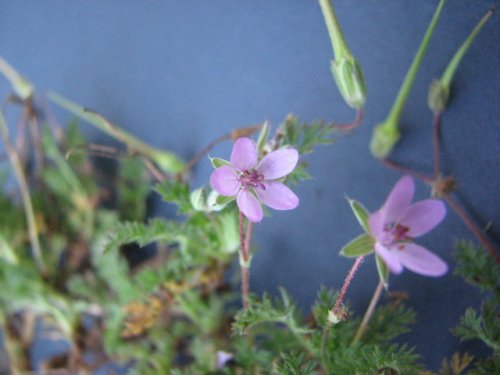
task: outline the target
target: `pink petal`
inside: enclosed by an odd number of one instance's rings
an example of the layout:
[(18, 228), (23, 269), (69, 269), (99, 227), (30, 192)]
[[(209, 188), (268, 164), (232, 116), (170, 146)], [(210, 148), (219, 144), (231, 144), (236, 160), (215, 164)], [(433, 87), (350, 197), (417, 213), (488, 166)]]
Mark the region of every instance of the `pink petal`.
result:
[(401, 217), (409, 206), (413, 198), (415, 189), (415, 185), (412, 177), (408, 176), (404, 176), (398, 180), (389, 194), (381, 210), (384, 212), (384, 226), (395, 221)]
[(435, 277), (444, 275), (448, 270), (447, 264), (439, 257), (424, 247), (418, 245), (413, 243), (409, 243), (405, 245), (403, 250), (392, 250), (397, 253), (397, 258), (404, 267), (416, 273), (426, 276), (435, 276)]
[(420, 236), (431, 230), (439, 224), (444, 218), (446, 214), (446, 207), (442, 201), (434, 199), (428, 199), (416, 203), (407, 208), (403, 216), (399, 219), (399, 223), (409, 228), (407, 235), (412, 238)]
[(278, 179), (287, 175), (296, 167), (298, 161), (299, 155), (296, 149), (288, 148), (284, 148), (279, 150), (272, 152), (268, 154), (261, 160), (256, 169), (263, 175), (265, 180), (271, 180)]
[(399, 274), (404, 270), (398, 259), (395, 252), (399, 250), (390, 250), (384, 246), (377, 242), (375, 244), (375, 250), (378, 255), (382, 258), (391, 272), (395, 274)]
[(228, 196), (232, 196), (236, 195), (238, 191), (240, 186), (236, 172), (231, 167), (227, 166), (223, 166), (216, 169), (212, 174), (210, 179), (210, 183), (211, 187), (221, 195)]
[(377, 239), (380, 240), (382, 239), (384, 233), (383, 228), (384, 230), (384, 221), (383, 210), (379, 210), (374, 213), (370, 214), (368, 219), (368, 223), (370, 231), (370, 234)]
[(238, 138), (234, 144), (230, 160), (233, 167), (239, 171), (243, 171), (248, 170), (252, 168), (256, 165), (258, 155), (256, 146), (254, 141), (249, 138)]
[(237, 204), (240, 211), (252, 222), (260, 222), (263, 217), (263, 212), (260, 203), (254, 195), (250, 191), (246, 190), (241, 190), (237, 197)]
[(277, 182), (265, 182), (264, 185), (265, 189), (259, 188), (255, 189), (258, 197), (261, 202), (270, 207), (277, 210), (288, 210), (293, 209), (297, 207), (299, 203), (299, 198), (285, 185), (281, 183)]

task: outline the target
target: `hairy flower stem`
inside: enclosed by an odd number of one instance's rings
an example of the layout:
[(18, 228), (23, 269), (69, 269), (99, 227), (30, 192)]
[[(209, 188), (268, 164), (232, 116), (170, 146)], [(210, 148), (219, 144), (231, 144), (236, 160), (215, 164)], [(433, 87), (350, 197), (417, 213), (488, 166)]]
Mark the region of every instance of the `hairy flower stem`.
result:
[(241, 279), (242, 298), (243, 308), (247, 309), (249, 305), (249, 273), (250, 261), (249, 246), (252, 228), (250, 221), (247, 229), (247, 233), (245, 233), (244, 215), (240, 211), (239, 216), (240, 244), (240, 257)]
[(359, 256), (356, 260), (349, 272), (345, 280), (335, 304), (331, 311), (334, 317), (339, 317), (342, 306), (342, 303), (345, 297), (346, 292), (349, 287), (354, 276), (364, 259), (364, 256)]
[(380, 298), (384, 285), (380, 280), (375, 290), (369, 305), (367, 309), (360, 325), (350, 346), (352, 346), (358, 343), (363, 336), (365, 332), (369, 322), (374, 312), (376, 306)]

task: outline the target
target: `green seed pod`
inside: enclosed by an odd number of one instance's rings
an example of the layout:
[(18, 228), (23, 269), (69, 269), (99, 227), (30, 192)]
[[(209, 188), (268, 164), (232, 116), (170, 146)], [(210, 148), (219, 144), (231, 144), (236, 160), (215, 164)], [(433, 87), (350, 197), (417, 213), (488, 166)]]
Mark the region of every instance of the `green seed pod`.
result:
[(377, 125), (374, 130), (370, 146), (371, 153), (378, 159), (385, 159), (390, 153), (398, 141), (400, 137), (400, 133), (397, 127), (397, 124), (391, 124), (391, 122), (384, 122), (384, 123)]
[(428, 105), (434, 113), (442, 113), (446, 106), (449, 96), (449, 86), (445, 85), (441, 80), (435, 79), (431, 84), (428, 95)]
[(332, 60), (331, 65), (331, 70), (339, 90), (347, 104), (353, 108), (359, 109), (364, 106), (366, 99), (366, 88), (360, 64), (357, 61), (352, 55), (347, 55), (337, 60)]

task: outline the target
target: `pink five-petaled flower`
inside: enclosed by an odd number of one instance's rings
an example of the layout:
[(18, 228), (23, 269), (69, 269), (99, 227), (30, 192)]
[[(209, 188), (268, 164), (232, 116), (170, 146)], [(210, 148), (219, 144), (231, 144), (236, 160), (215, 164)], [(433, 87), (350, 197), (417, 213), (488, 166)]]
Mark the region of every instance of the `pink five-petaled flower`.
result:
[(375, 251), (384, 261), (391, 272), (397, 274), (401, 273), (404, 267), (416, 273), (426, 276), (440, 276), (446, 273), (448, 269), (447, 264), (439, 257), (423, 247), (413, 243), (413, 238), (421, 236), (434, 228), (442, 221), (446, 214), (445, 205), (440, 200), (428, 199), (411, 204), (413, 198), (415, 187), (413, 180), (410, 176), (404, 176), (396, 183), (383, 206), (377, 212), (370, 214), (368, 222), (371, 235), (375, 238)]
[(239, 210), (252, 222), (258, 222), (262, 220), (263, 214), (261, 203), (277, 210), (288, 210), (296, 208), (299, 203), (298, 197), (285, 185), (277, 180), (284, 177), (293, 171), (298, 161), (298, 152), (292, 148), (283, 148), (268, 154), (259, 162), (257, 148), (255, 142), (248, 138), (238, 138), (234, 144), (230, 160), (230, 165), (225, 165), (218, 168), (211, 175), (210, 184), (217, 193), (224, 196), (235, 196)]

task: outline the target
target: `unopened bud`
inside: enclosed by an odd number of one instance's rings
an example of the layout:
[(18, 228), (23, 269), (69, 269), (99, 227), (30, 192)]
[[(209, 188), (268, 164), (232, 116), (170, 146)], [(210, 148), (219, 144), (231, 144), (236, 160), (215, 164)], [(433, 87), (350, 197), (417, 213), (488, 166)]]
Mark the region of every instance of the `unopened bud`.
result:
[(370, 149), (373, 156), (379, 159), (385, 159), (391, 152), (398, 141), (400, 137), (400, 133), (398, 129), (397, 124), (389, 120), (376, 126), (373, 133), (370, 146)]
[(358, 109), (362, 108), (366, 99), (366, 89), (360, 65), (353, 56), (346, 42), (332, 4), (330, 0), (319, 0), (321, 8), (329, 34), (335, 58), (331, 63), (331, 70), (340, 92), (347, 104), (352, 107)]
[(434, 113), (442, 113), (446, 106), (449, 96), (449, 86), (445, 85), (441, 80), (435, 79), (431, 84), (428, 95), (428, 105)]
[(363, 107), (366, 100), (366, 88), (361, 67), (355, 58), (350, 55), (348, 55), (337, 60), (332, 60), (331, 65), (331, 70), (340, 92), (347, 104), (353, 108), (359, 109)]

